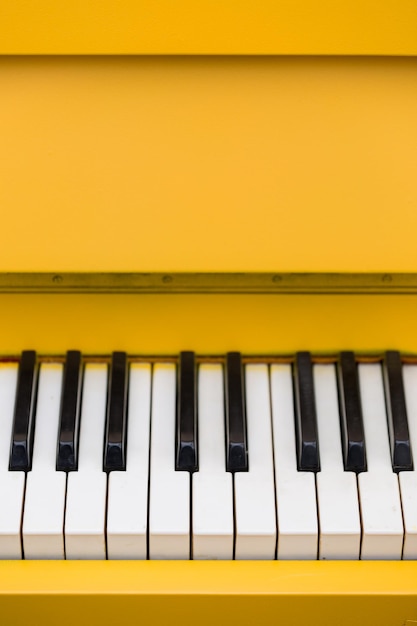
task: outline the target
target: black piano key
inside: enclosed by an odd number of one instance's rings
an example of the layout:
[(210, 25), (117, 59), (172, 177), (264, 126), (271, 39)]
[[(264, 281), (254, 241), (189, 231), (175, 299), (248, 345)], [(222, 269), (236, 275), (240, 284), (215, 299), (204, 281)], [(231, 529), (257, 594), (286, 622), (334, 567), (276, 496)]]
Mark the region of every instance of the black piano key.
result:
[(194, 472), (198, 470), (197, 437), (197, 413), (196, 390), (196, 379), (195, 356), (193, 352), (182, 352), (180, 356), (178, 372), (178, 385), (177, 404), (176, 427), (176, 470)]
[(367, 470), (365, 440), (361, 402), (357, 366), (354, 353), (350, 351), (345, 351), (340, 354), (338, 366), (338, 380), (339, 402), (344, 465), (345, 471), (362, 472)]
[(107, 406), (103, 468), (105, 472), (116, 471), (126, 471), (126, 446), (127, 424), (127, 360), (126, 353), (122, 352), (114, 352), (112, 356), (109, 390)]
[(402, 374), (402, 366), (400, 353), (396, 351), (386, 351), (383, 367), (389, 433), (393, 471), (397, 472), (404, 471), (412, 471), (413, 465), (410, 438), (409, 434), (407, 414), (403, 381)]
[(68, 472), (77, 470), (78, 464), (78, 451), (79, 419), (81, 392), (81, 377), (82, 373), (81, 362), (81, 353), (78, 351), (67, 351), (64, 371), (59, 423), (56, 470)]
[(246, 416), (244, 396), (244, 386), (243, 371), (240, 353), (232, 352), (227, 354), (226, 369), (226, 384), (225, 388), (226, 402), (226, 469), (230, 472), (239, 472), (248, 471), (248, 456), (247, 437)]
[(311, 471), (316, 472), (320, 470), (319, 449), (318, 443), (316, 411), (314, 387), (312, 363), (310, 353), (306, 352), (300, 352), (296, 354), (294, 366), (296, 418), (298, 467), (299, 471)]
[(9, 464), (9, 470), (14, 471), (31, 471), (32, 460), (34, 429), (34, 419), (36, 401), (37, 385), (37, 363), (35, 351), (23, 351), (21, 357), (18, 373), (18, 377), (14, 412), (14, 416)]

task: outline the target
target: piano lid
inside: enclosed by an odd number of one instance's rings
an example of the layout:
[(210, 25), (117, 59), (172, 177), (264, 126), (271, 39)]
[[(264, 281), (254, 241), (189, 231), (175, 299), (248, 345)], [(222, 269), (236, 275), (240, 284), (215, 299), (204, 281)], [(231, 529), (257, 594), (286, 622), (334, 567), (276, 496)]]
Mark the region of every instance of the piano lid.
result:
[(272, 54), (417, 55), (417, 6), (414, 0), (298, 0), (290, 1), (264, 0), (126, 0), (122, 2), (115, 0), (13, 0), (0, 2), (0, 54)]

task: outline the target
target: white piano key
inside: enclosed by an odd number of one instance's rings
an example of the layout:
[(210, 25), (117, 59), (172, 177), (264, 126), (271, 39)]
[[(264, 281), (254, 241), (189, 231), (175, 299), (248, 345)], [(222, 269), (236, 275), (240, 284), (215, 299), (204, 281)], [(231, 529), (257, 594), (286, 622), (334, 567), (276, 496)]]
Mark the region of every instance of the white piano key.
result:
[(107, 537), (107, 553), (109, 559), (147, 559), (148, 476), (149, 454), (151, 387), (151, 368), (150, 364), (134, 363), (130, 365), (129, 382), (127, 449), (126, 471), (118, 471), (110, 472), (108, 482)]
[(274, 559), (276, 548), (276, 511), (275, 502), (270, 402), (269, 375), (268, 366), (255, 364), (245, 366), (246, 407), (249, 462), (249, 472), (238, 472), (234, 473), (235, 499), (235, 526), (236, 530), (235, 545), (235, 559)]
[(411, 447), (413, 458), (414, 471), (399, 472), (399, 479), (403, 514), (404, 532), (403, 559), (407, 560), (412, 559), (417, 559), (417, 448), (417, 366), (413, 365), (403, 365), (403, 376), (406, 404)]
[(359, 492), (362, 522), (362, 533), (361, 560), (371, 559), (386, 560), (401, 559), (403, 539), (403, 525), (398, 480), (392, 469), (388, 435), (385, 401), (381, 366), (377, 364), (359, 364), (358, 368), (364, 426), (367, 461), (367, 472), (360, 473), (358, 477)]
[(107, 393), (107, 381), (108, 373), (106, 364), (87, 364), (85, 367), (82, 399), (78, 471), (68, 473), (65, 525), (65, 543), (67, 559), (93, 559), (98, 560), (106, 558), (105, 528), (107, 477), (103, 470), (103, 448)]
[(278, 536), (277, 559), (285, 559), (308, 560), (317, 558), (318, 544), (318, 527), (316, 501), (315, 476), (312, 472), (297, 472), (293, 386), (291, 366), (284, 364), (271, 365), (271, 398), (273, 430), (276, 498), (277, 502), (278, 524)]
[(224, 389), (223, 370), (221, 365), (208, 364), (199, 366), (198, 382), (199, 471), (193, 474), (192, 481), (193, 496), (192, 501), (193, 559), (233, 559), (234, 528), (233, 509), (233, 489), (232, 474), (226, 471), (225, 444)]
[(26, 490), (22, 531), (24, 559), (65, 559), (63, 531), (66, 489), (66, 473), (56, 471), (57, 440), (63, 372), (63, 364), (41, 364), (39, 378), (37, 400), (32, 469), (27, 476)]
[(154, 366), (152, 386), (151, 439), (149, 513), (149, 559), (175, 559), (182, 560), (190, 558), (190, 473), (183, 471), (175, 471), (175, 432), (176, 410), (176, 365), (159, 363)]
[(8, 471), (11, 438), (17, 381), (18, 365), (13, 363), (0, 363), (0, 370), (0, 559), (22, 559), (21, 542), (21, 522), (25, 488), (25, 473), (18, 471)]
[(320, 529), (319, 538), (319, 559), (359, 559), (361, 532), (356, 473), (344, 471), (341, 442), (340, 424), (336, 373), (334, 365), (314, 365), (313, 370), (316, 404), (321, 471), (316, 474), (319, 524)]

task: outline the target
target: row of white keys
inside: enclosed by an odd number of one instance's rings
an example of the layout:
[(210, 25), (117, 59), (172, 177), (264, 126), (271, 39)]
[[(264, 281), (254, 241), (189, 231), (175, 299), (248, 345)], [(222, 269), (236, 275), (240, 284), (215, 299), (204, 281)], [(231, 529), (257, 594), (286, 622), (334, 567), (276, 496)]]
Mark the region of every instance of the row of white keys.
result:
[(56, 454), (63, 370), (62, 363), (41, 364), (39, 377), (36, 412), (36, 427), (33, 451), (32, 469), (27, 475), (25, 500), (22, 533), (24, 557), (28, 559), (64, 559), (65, 555), (63, 534), (66, 491), (66, 474), (56, 470)]
[(271, 394), (275, 471), (275, 479), (278, 521), (278, 536), (277, 559), (316, 559), (318, 551), (318, 531), (315, 480), (313, 472), (298, 472), (297, 467), (295, 425), (292, 369), (290, 365), (271, 365)]
[(414, 457), (414, 471), (400, 472), (399, 477), (403, 515), (404, 531), (403, 559), (417, 559), (417, 448), (417, 366), (413, 365), (403, 365), (403, 378), (411, 446)]
[(126, 471), (118, 471), (110, 472), (108, 480), (107, 544), (108, 559), (147, 559), (148, 478), (151, 391), (151, 364), (132, 363), (130, 367), (129, 380), (127, 457), (126, 464)]
[(198, 415), (199, 437), (199, 471), (192, 475), (192, 518), (193, 546), (192, 550), (194, 559), (233, 559), (234, 539), (233, 492), (233, 481), (231, 473), (226, 472), (225, 453), (224, 377), (222, 365), (204, 364), (199, 366), (198, 377)]
[(235, 540), (235, 559), (274, 559), (276, 550), (276, 512), (274, 486), (273, 451), (272, 444), (270, 397), (269, 373), (267, 365), (246, 365), (245, 375), (247, 431), (249, 454), (249, 472), (238, 472), (234, 474), (236, 535)]
[[(131, 364), (129, 376), (129, 430), (126, 472), (113, 472), (108, 476), (107, 513), (107, 549), (109, 558), (146, 558), (150, 413), (152, 418), (149, 530), (149, 558), (190, 558), (190, 530), (192, 529), (193, 558), (232, 558), (235, 540), (235, 558), (274, 558), (277, 537), (275, 497), (278, 505), (278, 559), (358, 558), (360, 530), (355, 475), (343, 471), (335, 370), (333, 365), (314, 365), (314, 372), (321, 465), (317, 478), (318, 511), (314, 474), (297, 471), (292, 374), (290, 365), (265, 365), (246, 365), (245, 373), (250, 472), (234, 474), (234, 518), (232, 476), (225, 471), (224, 428), (224, 373), (220, 365), (201, 365), (198, 380), (200, 467), (190, 482), (189, 472), (175, 472), (174, 456), (177, 368), (170, 364), (155, 364), (152, 378), (151, 365)], [(56, 448), (62, 380), (62, 364), (41, 364), (40, 370), (32, 471), (27, 474), (22, 534), (25, 558), (64, 558), (64, 539), (67, 558), (106, 559), (106, 505), (107, 475), (103, 471), (103, 438), (106, 410), (108, 375), (107, 365), (86, 364), (84, 376), (78, 472), (55, 472)], [(361, 558), (401, 559), (403, 531), (398, 479), (391, 466), (382, 373), (380, 364), (360, 364), (359, 371), (368, 467), (358, 478), (363, 530)], [(22, 558), (20, 527), (25, 490), (25, 473), (7, 471), (18, 368), (14, 364), (0, 365), (0, 498), (9, 505), (0, 509), (0, 558)], [(404, 558), (416, 558), (417, 522), (417, 472), (401, 472), (400, 481), (405, 531)], [(404, 366), (404, 381), (412, 449), (417, 450), (417, 366)], [(67, 484), (66, 516), (64, 521), (66, 480)], [(190, 486), (193, 490), (191, 517)], [(320, 539), (316, 518), (320, 519)]]
[(359, 559), (360, 552), (361, 530), (356, 474), (344, 471), (341, 442), (339, 411), (336, 373), (334, 365), (314, 365), (313, 372), (317, 414), (318, 437), (320, 448), (320, 462), (321, 468), (316, 477), (317, 497), (320, 530), (318, 555), (319, 559)]
[(0, 366), (0, 501), (2, 505), (0, 509), (0, 559), (22, 559), (21, 540), (21, 522), (25, 489), (25, 473), (20, 471), (12, 472), (8, 470), (9, 465), (10, 445), (13, 422), (18, 368), (17, 364), (2, 364)]
[(358, 364), (359, 380), (361, 396), (367, 461), (367, 471), (359, 474), (358, 483), (362, 522), (362, 537), (361, 560), (378, 559), (401, 559), (403, 540), (403, 524), (398, 479), (392, 468), (387, 426), (386, 410), (382, 372), (380, 364)]

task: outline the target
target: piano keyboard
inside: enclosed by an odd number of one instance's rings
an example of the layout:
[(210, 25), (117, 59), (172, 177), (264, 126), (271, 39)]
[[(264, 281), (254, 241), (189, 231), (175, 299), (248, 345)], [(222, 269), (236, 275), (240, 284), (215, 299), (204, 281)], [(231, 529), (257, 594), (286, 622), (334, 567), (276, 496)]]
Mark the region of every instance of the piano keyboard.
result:
[(182, 352), (178, 359), (144, 361), (116, 351), (110, 359), (85, 358), (77, 351), (68, 352), (65, 358), (38, 358), (35, 352), (25, 351), (18, 362), (2, 360), (0, 368), (0, 558), (5, 559), (278, 559), (417, 559), (417, 474), (414, 470), (412, 454), (417, 448), (417, 364), (402, 363), (399, 352), (388, 351), (382, 360), (357, 360), (352, 352), (343, 352), (335, 362), (316, 360), (307, 352), (297, 353), (293, 359), (256, 361), (231, 352), (222, 359), (196, 359), (192, 352)]

